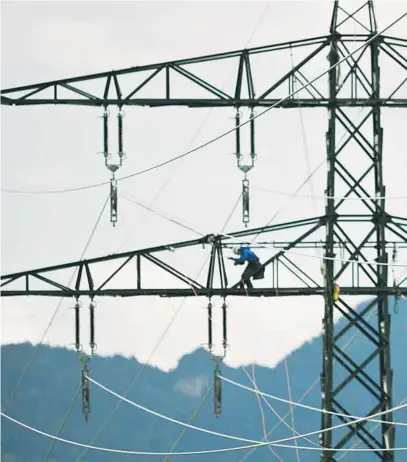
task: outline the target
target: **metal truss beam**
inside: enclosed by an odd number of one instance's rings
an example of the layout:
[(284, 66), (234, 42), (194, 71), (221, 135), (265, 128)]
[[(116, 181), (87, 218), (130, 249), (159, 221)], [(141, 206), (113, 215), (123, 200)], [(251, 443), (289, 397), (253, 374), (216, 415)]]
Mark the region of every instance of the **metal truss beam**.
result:
[[(173, 289), (169, 288), (155, 289), (118, 289), (72, 290), (66, 287), (61, 286), (60, 290), (35, 290), (31, 289), (23, 290), (10, 290), (2, 291), (1, 296), (30, 296), (76, 298), (85, 297), (126, 297), (149, 296), (156, 296), (166, 298), (193, 297), (209, 297), (216, 296), (224, 298), (232, 296), (251, 297), (283, 297), (306, 296), (314, 296), (319, 295), (323, 296), (324, 292), (323, 288), (304, 287), (272, 288), (250, 289), (249, 293), (243, 290), (234, 288), (222, 289)], [(366, 296), (377, 296), (380, 290), (373, 287), (341, 287), (341, 295)], [(398, 288), (390, 287), (386, 292), (386, 296), (397, 296), (402, 295), (407, 296), (407, 288)]]
[[(246, 292), (236, 288), (237, 283), (228, 284), (229, 277), (222, 250), (251, 242), (245, 237), (264, 235), (295, 229), (299, 230), (298, 238), (288, 242), (258, 241), (258, 246), (266, 246), (276, 250), (273, 256), (263, 263), (268, 273), (265, 287), (250, 290), (249, 296), (259, 297), (324, 295), (324, 288), (294, 261), (295, 253), (291, 255), (289, 250), (322, 248), (326, 243), (310, 239), (316, 232), (326, 225), (327, 218), (323, 216), (230, 233), (226, 235), (209, 235), (199, 239), (174, 243), (143, 249), (35, 269), (1, 276), (1, 293), (2, 297), (19, 296), (57, 296), (77, 298), (87, 296), (92, 298), (98, 296), (113, 297), (158, 296), (162, 297), (215, 296), (247, 296)], [(165, 261), (167, 256), (180, 251), (191, 250), (202, 247), (212, 254), (201, 282), (197, 280)], [(362, 284), (359, 274), (353, 278), (351, 286), (341, 286), (341, 295), (370, 295), (375, 296), (382, 292), (388, 295), (407, 295), (407, 284), (378, 288), (374, 279), (368, 284)], [(148, 270), (144, 268), (147, 262), (171, 275), (173, 281), (180, 281), (185, 287), (178, 288), (152, 287), (142, 283)], [(355, 250), (353, 242), (338, 232), (332, 247), (338, 250), (348, 251), (348, 259), (356, 260), (361, 254), (361, 249)], [(131, 262), (135, 262), (134, 277), (135, 285), (124, 288), (112, 285), (115, 278), (127, 269)], [(64, 270), (76, 270), (76, 279), (74, 287), (69, 287), (58, 280), (58, 273)], [(281, 274), (283, 268), (298, 280), (298, 287), (283, 285)], [(345, 215), (338, 217), (338, 223), (352, 223), (356, 218), (369, 224), (371, 217)], [(115, 264), (114, 268), (97, 283), (99, 266), (110, 262)], [(407, 241), (402, 238), (386, 243), (390, 246), (407, 246)], [(335, 276), (337, 280), (351, 264), (345, 262)], [(369, 247), (375, 250), (377, 243), (371, 240), (363, 244), (363, 248)], [(43, 285), (40, 289), (35, 286), (38, 281)], [(364, 267), (369, 265), (363, 265), (360, 272), (367, 271)], [(393, 225), (393, 220), (389, 216), (388, 222)], [(369, 232), (367, 238), (371, 238), (373, 232)], [(21, 283), (23, 287), (14, 286)]]
[[(285, 92), (292, 90), (294, 81), (304, 84), (309, 83), (304, 68), (322, 53), (326, 54), (335, 39), (334, 35), (329, 35), (277, 44), (155, 64), (134, 67), (118, 70), (22, 86), (1, 90), (1, 104), (18, 106), (37, 105), (70, 105), (106, 107), (112, 105), (121, 106), (146, 106), (150, 107), (171, 106), (204, 107), (267, 107), (279, 103), (276, 107), (284, 108), (311, 107), (328, 107), (330, 103), (329, 96), (324, 86), (312, 84), (301, 95), (307, 93), (307, 97), (301, 96), (289, 98), (279, 104), (281, 97), (273, 96), (284, 87)], [(261, 55), (267, 55), (284, 50), (291, 50), (299, 48), (312, 49), (306, 57), (302, 59), (290, 71), (270, 84), (268, 88), (260, 91), (257, 84), (259, 77), (253, 70), (252, 60)], [(226, 61), (235, 63), (235, 81), (234, 90), (227, 93), (214, 84), (200, 77), (194, 66), (205, 63), (209, 66)], [(352, 94), (345, 97), (338, 96), (336, 103), (338, 107), (363, 107), (367, 106), (402, 107), (407, 106), (407, 99), (395, 97), (399, 88), (395, 87), (393, 92), (386, 97), (363, 97)], [(407, 40), (386, 36), (382, 36), (380, 40), (379, 48), (401, 66), (406, 68), (407, 60), (397, 49), (407, 46)], [(368, 90), (369, 82), (361, 69), (360, 57), (351, 59), (352, 65), (343, 80), (342, 85), (354, 77)], [(343, 34), (340, 38), (340, 46), (337, 51), (344, 57), (351, 51), (347, 44), (362, 43), (370, 38), (370, 35), (351, 35)], [(156, 92), (162, 96), (143, 96), (143, 92), (153, 83), (158, 85), (162, 90)], [(189, 83), (192, 94), (179, 89), (179, 85), (175, 84), (173, 76), (184, 80)], [(143, 76), (138, 84), (130, 88), (121, 80), (130, 76)], [(83, 84), (92, 83), (100, 87), (98, 92), (84, 89)], [(203, 94), (202, 98), (193, 96), (198, 90)]]

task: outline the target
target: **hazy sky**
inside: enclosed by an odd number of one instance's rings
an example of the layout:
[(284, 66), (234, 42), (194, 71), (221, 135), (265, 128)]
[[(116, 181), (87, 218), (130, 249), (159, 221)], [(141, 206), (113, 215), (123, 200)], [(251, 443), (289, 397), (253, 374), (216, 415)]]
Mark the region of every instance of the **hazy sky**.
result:
[[(151, 63), (328, 34), (332, 2), (273, 2), (269, 4), (253, 2), (2, 2), (2, 88)], [(16, 189), (63, 189), (109, 180), (110, 174), (104, 166), (101, 109), (69, 106), (36, 106), (28, 107), (2, 107), (2, 187)], [(256, 144), (258, 159), (251, 176), (251, 226), (263, 226), (282, 207), (275, 223), (323, 214), (324, 200), (298, 198), (292, 201), (286, 196), (259, 191), (260, 187), (291, 194), (325, 157), (326, 110), (302, 110), (303, 134), (299, 109), (273, 110), (258, 119)], [(80, 192), (50, 195), (30, 195), (2, 194), (1, 231), (2, 274), (78, 260), (109, 191), (106, 186)], [(240, 194), (242, 174), (236, 167), (232, 134), (180, 162), (118, 184), (120, 193), (126, 193), (170, 215), (206, 233), (219, 231)], [(303, 299), (229, 300), (229, 352), (226, 362), (235, 366), (252, 362), (273, 366), (288, 353), (321, 332), (322, 299)], [(118, 176), (129, 174), (175, 156), (233, 127), (232, 109), (134, 108), (125, 108), (124, 146), (127, 156)], [(119, 353), (145, 361), (182, 299), (135, 298), (127, 300), (98, 299), (96, 339), (100, 355)], [(120, 197), (118, 226), (112, 228), (107, 208), (86, 256), (90, 257), (198, 237)], [(175, 366), (180, 357), (207, 342), (205, 299), (187, 301), (150, 363), (166, 370)], [(36, 298), (2, 299), (2, 342), (39, 341), (58, 300)], [(405, 133), (406, 115), (399, 110), (383, 110), (387, 196), (407, 196), (405, 177)], [(45, 342), (54, 345), (72, 346), (74, 339), (72, 301), (65, 300)], [(259, 92), (291, 66), (289, 51), (271, 57), (272, 67), (263, 57), (253, 64), (254, 77), (259, 81)], [(201, 65), (196, 72), (228, 90), (234, 86), (233, 65)], [(379, 28), (386, 26), (406, 10), (406, 2), (385, 1), (377, 4)], [(179, 257), (177, 264), (194, 277), (209, 250)], [(300, 193), (324, 195), (326, 169), (324, 165)], [(383, 90), (394, 88), (402, 81), (400, 69), (394, 70), (386, 65), (382, 66)], [(299, 257), (294, 259), (322, 283), (319, 259)], [(307, 68), (307, 78), (312, 79), (329, 66), (324, 55)], [(357, 147), (349, 149), (345, 158), (351, 161), (356, 173), (364, 165)], [(389, 212), (405, 216), (406, 200), (388, 200)], [(111, 108), (111, 152), (117, 153), (116, 112)], [(228, 231), (242, 229), (240, 205), (229, 222)], [(406, 38), (406, 19), (386, 34)], [(191, 97), (189, 85), (176, 84), (180, 95)], [(127, 272), (119, 284), (129, 286), (135, 275)], [(298, 232), (273, 235), (274, 240), (293, 238)], [(348, 33), (360, 33), (360, 27), (349, 21)], [(243, 135), (242, 151), (249, 152), (247, 133)], [(259, 250), (262, 260), (272, 255), (273, 250)], [(238, 277), (240, 269), (231, 268), (231, 278)], [(160, 88), (152, 87), (149, 94), (156, 97)], [(82, 342), (88, 343), (87, 331), (84, 327)], [(84, 326), (87, 322), (87, 310), (82, 310)], [(67, 283), (71, 274), (65, 273), (61, 280)], [(407, 261), (406, 253), (399, 252), (400, 260)], [(303, 55), (294, 51), (295, 63)], [(354, 298), (348, 302), (354, 305), (361, 301)], [(361, 3), (347, 1), (344, 7)], [(215, 326), (220, 334), (220, 316)], [(407, 95), (404, 87), (399, 97)], [(358, 120), (365, 113), (358, 111)]]

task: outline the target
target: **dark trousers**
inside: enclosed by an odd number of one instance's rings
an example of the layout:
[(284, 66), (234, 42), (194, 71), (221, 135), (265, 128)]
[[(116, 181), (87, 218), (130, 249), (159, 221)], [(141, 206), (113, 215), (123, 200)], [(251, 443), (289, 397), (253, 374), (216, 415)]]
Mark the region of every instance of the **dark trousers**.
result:
[(244, 288), (244, 284), (245, 285), (249, 288), (254, 288), (250, 279), (257, 273), (263, 271), (263, 267), (259, 261), (256, 262), (249, 262), (247, 266), (242, 274), (240, 284), (236, 287), (240, 288)]

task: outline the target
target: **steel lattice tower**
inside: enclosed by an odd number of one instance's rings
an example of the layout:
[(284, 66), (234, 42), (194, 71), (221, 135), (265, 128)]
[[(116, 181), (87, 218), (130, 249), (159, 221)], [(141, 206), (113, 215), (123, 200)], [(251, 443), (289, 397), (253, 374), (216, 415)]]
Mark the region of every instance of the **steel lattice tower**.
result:
[[(350, 52), (350, 46), (355, 43), (359, 46), (373, 37), (378, 30), (372, 1), (368, 1), (350, 15), (335, 1), (329, 35), (214, 55), (149, 65), (9, 89), (1, 91), (1, 104), (15, 106), (57, 104), (106, 107), (135, 105), (152, 107), (171, 106), (204, 107), (269, 107), (280, 100), (275, 94), (285, 85), (292, 89), (294, 81), (310, 85), (295, 98), (291, 97), (278, 104), (277, 108), (326, 108), (328, 113), (328, 129), (326, 134), (327, 170), (325, 215), (222, 235), (209, 235), (204, 238), (11, 274), (2, 276), (2, 296), (20, 296), (25, 295), (73, 297), (130, 296), (163, 296), (167, 297), (200, 296), (208, 297), (247, 296), (233, 284), (229, 284), (222, 250), (249, 236), (295, 229), (301, 230), (295, 240), (280, 243), (281, 250), (265, 262), (267, 287), (251, 289), (250, 296), (260, 297), (320, 295), (324, 297), (323, 342), (323, 356), (321, 380), (322, 407), (328, 411), (349, 415), (361, 415), (350, 395), (357, 385), (372, 407), (363, 411), (365, 416), (392, 408), (392, 372), (390, 358), (390, 331), (389, 296), (407, 295), (407, 277), (392, 286), (388, 275), (389, 247), (407, 247), (407, 217), (395, 217), (386, 213), (386, 191), (383, 178), (383, 132), (381, 120), (382, 107), (407, 109), (407, 99), (396, 97), (407, 78), (407, 58), (403, 52), (407, 47), (407, 39), (380, 35), (347, 61), (348, 66), (340, 65), (329, 70), (327, 91), (321, 90), (305, 77), (304, 66), (324, 53), (330, 68)], [(390, 413), (379, 418), (384, 421), (378, 436), (366, 426), (366, 421), (350, 426), (340, 434), (327, 431), (321, 434), (321, 443), (325, 448), (341, 449), (357, 442), (376, 450), (377, 460), (394, 461), (394, 453), (380, 450), (395, 447), (394, 416)], [(251, 60), (255, 55), (308, 46), (315, 47), (313, 51), (260, 95), (256, 94), (256, 77), (251, 70)], [(211, 255), (205, 283), (197, 281), (156, 256), (167, 251), (191, 248), (203, 245), (210, 246)], [(190, 68), (195, 64), (232, 59), (238, 60), (234, 94), (229, 94), (197, 76)], [(294, 263), (287, 250), (321, 246), (326, 258), (323, 265), (324, 285), (319, 285), (298, 265)], [(183, 283), (186, 288), (166, 288), (144, 287), (142, 279), (144, 262), (155, 265)], [(398, 65), (405, 78), (387, 94), (381, 94), (381, 74), (388, 70), (379, 66), (382, 54)], [(172, 97), (171, 76), (175, 73), (207, 92), (207, 98)], [(366, 357), (355, 358), (344, 351), (343, 339), (352, 332), (358, 332), (371, 347)], [(114, 287), (113, 279), (131, 260), (137, 263), (136, 287), (121, 289)], [(44, 274), (66, 268), (78, 268), (75, 288), (71, 288)], [(148, 98), (142, 96), (142, 90), (148, 83), (164, 73), (164, 97)], [(123, 94), (120, 77), (149, 71), (150, 75), (127, 95)], [(107, 261), (118, 261), (118, 267), (107, 279), (96, 284), (92, 268)], [(297, 286), (284, 286), (279, 282), (277, 269), (287, 265), (298, 280)], [(360, 310), (353, 309), (342, 296), (361, 295), (374, 297)], [(105, 81), (103, 94), (97, 95), (81, 89), (81, 82)], [(321, 429), (328, 429), (339, 422), (351, 422), (348, 418), (322, 414)], [(366, 34), (345, 34), (341, 28), (353, 20), (362, 25)], [(335, 451), (323, 451), (323, 462), (335, 461)], [(343, 251), (347, 261), (337, 267), (333, 259), (338, 258), (338, 249)], [(326, 237), (323, 243), (312, 237), (321, 228), (325, 229)], [(343, 316), (345, 323), (340, 328), (333, 322), (336, 311)], [(360, 157), (357, 162), (349, 153), (351, 148), (358, 150)], [(346, 130), (346, 140), (340, 141), (338, 135), (339, 128)], [(353, 196), (361, 200), (350, 202), (337, 197)], [(366, 110), (361, 121), (358, 107)], [(33, 288), (38, 279), (43, 285), (39, 288)], [(18, 281), (25, 284), (17, 288)]]

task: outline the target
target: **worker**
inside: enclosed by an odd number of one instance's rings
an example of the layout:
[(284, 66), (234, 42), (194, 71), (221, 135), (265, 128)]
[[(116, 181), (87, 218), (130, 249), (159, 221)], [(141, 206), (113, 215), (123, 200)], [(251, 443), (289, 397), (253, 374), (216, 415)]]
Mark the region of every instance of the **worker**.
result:
[(242, 265), (246, 262), (248, 263), (245, 269), (242, 274), (240, 283), (238, 284), (237, 288), (245, 288), (245, 284), (249, 288), (253, 288), (252, 282), (250, 280), (253, 276), (253, 279), (264, 279), (264, 268), (260, 262), (258, 256), (247, 247), (242, 248), (235, 248), (234, 253), (240, 257), (238, 258), (229, 257), (230, 260), (233, 260), (235, 265)]

